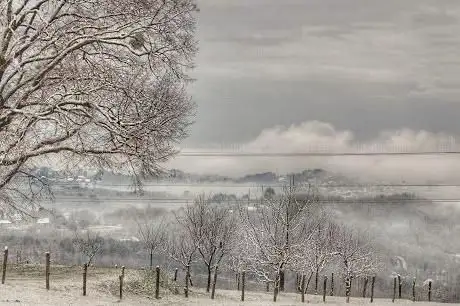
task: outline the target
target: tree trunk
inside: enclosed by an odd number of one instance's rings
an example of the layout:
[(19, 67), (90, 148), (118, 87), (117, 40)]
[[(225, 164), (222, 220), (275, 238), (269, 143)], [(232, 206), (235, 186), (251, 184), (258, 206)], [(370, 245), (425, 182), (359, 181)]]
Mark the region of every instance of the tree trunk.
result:
[(372, 277), (371, 292), (371, 298), (370, 302), (373, 303), (374, 295), (375, 277), (376, 278), (375, 276)]
[(299, 279), (299, 275), (300, 274), (296, 273), (296, 278), (295, 287), (296, 293), (297, 291), (300, 292), (300, 288), (299, 290), (300, 286)]
[(315, 279), (315, 295), (319, 294), (318, 293), (318, 285), (319, 277), (318, 272), (319, 268), (316, 268)]
[(364, 282), (363, 291), (363, 298), (367, 297), (366, 296), (367, 287), (368, 283), (368, 278), (365, 278)]
[(351, 279), (352, 278), (348, 277), (346, 279), (346, 303), (349, 303), (350, 302), (351, 286)]
[(215, 295), (215, 290), (217, 279), (218, 266), (216, 266), (215, 269), (213, 282), (212, 287), (211, 299), (214, 299)]
[(323, 301), (325, 304), (326, 300), (326, 296), (327, 284), (327, 276), (324, 276), (323, 291)]
[(301, 302), (304, 303), (305, 301), (305, 274), (302, 274), (301, 283)]
[(209, 294), (211, 286), (212, 270), (210, 266), (208, 266), (208, 276), (207, 283), (206, 292), (208, 292)]
[(241, 289), (241, 301), (244, 301), (245, 287), (245, 272), (244, 270), (242, 271), (241, 280), (242, 284)]
[(276, 277), (275, 278), (274, 285), (273, 302), (276, 302), (277, 301), (277, 297), (279, 289), (280, 281), (280, 273), (277, 273)]
[(186, 268), (185, 279), (185, 287), (184, 289), (185, 297), (188, 298), (189, 285), (190, 279), (190, 267), (188, 264)]
[(313, 275), (313, 273), (312, 271), (308, 279), (307, 284), (305, 287), (305, 293), (307, 293), (310, 282)]
[(153, 266), (153, 250), (150, 250), (150, 267), (152, 270)]
[(281, 270), (280, 273), (280, 280), (279, 291), (284, 291), (285, 287), (285, 274), (284, 270)]
[(394, 304), (396, 296), (396, 290), (397, 280), (398, 279), (394, 278), (393, 295), (392, 301)]

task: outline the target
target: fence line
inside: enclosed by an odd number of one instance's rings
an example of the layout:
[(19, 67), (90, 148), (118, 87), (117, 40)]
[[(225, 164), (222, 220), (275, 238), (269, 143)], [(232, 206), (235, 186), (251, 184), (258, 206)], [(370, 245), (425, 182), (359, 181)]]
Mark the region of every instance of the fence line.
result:
[[(124, 291), (129, 288), (134, 294), (139, 293), (143, 290), (152, 293), (156, 299), (160, 299), (162, 295), (171, 293), (174, 294), (180, 294), (180, 278), (178, 269), (163, 269), (158, 266), (154, 269), (131, 269), (126, 271), (125, 266), (121, 266), (121, 273), (112, 277), (113, 287), (109, 288), (113, 295), (118, 295), (121, 301), (124, 297)], [(350, 297), (368, 298), (367, 293), (368, 282), (371, 278), (370, 299), (370, 303), (374, 302), (374, 293), (376, 282), (376, 276), (369, 278), (361, 278), (354, 281), (347, 282), (344, 287), (341, 281), (334, 282), (334, 275), (332, 272), (330, 280), (327, 275), (324, 275), (322, 296), (323, 302), (326, 302), (328, 289), (330, 290), (330, 296), (342, 296), (349, 302)], [(432, 280), (428, 280), (426, 284), (417, 287), (415, 276), (412, 280), (410, 288), (410, 293), (403, 291), (403, 288), (409, 289), (406, 283), (405, 285), (401, 276), (398, 275), (392, 278), (393, 284), (392, 301), (399, 299), (407, 299), (413, 301), (422, 301), (426, 300), (431, 301), (433, 293)], [(306, 275), (302, 274), (291, 275), (286, 273), (285, 275), (287, 288), (291, 288), (292, 292), (296, 292), (300, 294), (301, 298), (301, 302), (305, 302), (305, 292), (315, 293), (315, 288), (306, 288)], [(51, 252), (45, 252), (45, 265), (36, 265), (40, 270), (43, 269), (45, 278), (45, 289), (49, 291), (51, 282), (54, 282), (50, 278), (53, 268), (51, 264)], [(246, 287), (247, 283), (247, 275), (246, 271), (242, 271), (242, 273), (238, 273), (236, 279), (229, 278), (228, 281), (234, 282), (234, 289), (239, 290), (241, 284), (241, 302), (245, 300)], [(18, 267), (21, 263), (8, 263), (8, 253), (9, 249), (5, 247), (3, 259), (2, 272), (2, 285), (6, 282), (6, 272), (8, 267)], [(84, 263), (82, 268), (83, 274), (82, 292), (83, 296), (87, 296), (87, 281), (88, 277), (92, 277), (88, 270), (90, 266)], [(210, 298), (214, 299), (216, 290), (218, 289), (217, 272), (218, 268), (216, 266), (212, 288), (212, 292)], [(189, 277), (187, 268), (183, 289), (183, 293), (187, 299), (189, 295)], [(65, 275), (78, 272), (69, 267)], [(384, 279), (380, 278), (380, 286), (385, 283)], [(120, 271), (117, 265), (114, 271)], [(293, 282), (293, 286), (289, 286), (288, 282)], [(151, 287), (146, 283), (152, 282)], [(391, 298), (389, 293), (386, 298)], [(12, 269), (11, 274), (15, 271)], [(284, 289), (279, 292), (286, 291)], [(424, 295), (427, 299), (423, 298)]]

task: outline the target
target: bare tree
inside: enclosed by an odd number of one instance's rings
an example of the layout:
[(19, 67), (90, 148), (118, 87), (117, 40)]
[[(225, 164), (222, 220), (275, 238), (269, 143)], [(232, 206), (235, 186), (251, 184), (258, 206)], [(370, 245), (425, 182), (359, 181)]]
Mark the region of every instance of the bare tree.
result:
[(93, 260), (97, 255), (101, 253), (104, 243), (104, 239), (96, 233), (95, 235), (88, 230), (86, 230), (86, 233), (82, 236), (79, 235), (77, 230), (75, 233), (75, 237), (73, 242), (78, 251), (82, 253), (86, 258), (86, 263), (89, 267)]
[(239, 239), (243, 238), (248, 242), (247, 265), (248, 270), (255, 275), (259, 280), (274, 283), (274, 298), (275, 302), (278, 293), (281, 273), (287, 268), (292, 267), (298, 263), (301, 256), (303, 248), (310, 239), (309, 230), (312, 214), (319, 208), (313, 189), (309, 185), (303, 196), (297, 194), (306, 190), (302, 187), (290, 185), (283, 188), (282, 194), (275, 198), (269, 198), (263, 197), (260, 204), (255, 211), (250, 210), (245, 205), (241, 205), (239, 210), (245, 235)]
[(163, 220), (153, 219), (155, 220), (146, 221), (142, 222), (138, 221), (138, 233), (142, 242), (149, 253), (150, 268), (153, 268), (153, 257), (156, 251), (161, 249), (164, 244), (166, 240), (165, 224)]
[(237, 238), (232, 240), (232, 246), (227, 259), (224, 264), (224, 269), (232, 272), (236, 274), (237, 279), (238, 289), (240, 284), (240, 275), (242, 271), (247, 269), (248, 263), (248, 254), (252, 253), (251, 246), (248, 239), (245, 239), (246, 235), (244, 227), (237, 223), (237, 227), (235, 230), (235, 237)]
[(339, 235), (337, 236), (335, 246), (336, 252), (333, 254), (337, 256), (342, 271), (342, 275), (346, 285), (347, 302), (349, 302), (350, 289), (352, 280), (358, 277), (365, 277), (372, 276), (382, 269), (382, 262), (379, 257), (379, 255), (373, 244), (370, 236), (364, 232), (344, 226), (341, 226)]
[(337, 237), (338, 233), (338, 229), (336, 225), (332, 222), (328, 222), (325, 217), (322, 218), (320, 217), (315, 227), (312, 232), (311, 239), (308, 243), (309, 250), (307, 252), (310, 256), (310, 260), (309, 260), (311, 272), (315, 273), (315, 294), (319, 293), (318, 292), (318, 280), (319, 275), (324, 269), (328, 262), (333, 259), (334, 254), (335, 250), (335, 244)]
[(186, 228), (182, 227), (180, 223), (176, 222), (175, 224), (170, 224), (167, 231), (166, 242), (163, 246), (163, 251), (172, 259), (182, 267), (185, 272), (185, 287), (188, 288), (188, 285), (191, 281), (191, 264), (196, 261), (197, 250), (198, 246), (191, 234)]
[(229, 254), (232, 244), (232, 240), (236, 224), (235, 219), (229, 207), (222, 203), (217, 206), (211, 202), (211, 198), (201, 194), (195, 201), (193, 205), (188, 205), (184, 210), (184, 214), (183, 218), (179, 220), (184, 228), (186, 228), (197, 245), (197, 249), (200, 256), (207, 269), (208, 274), (207, 285), (207, 292), (210, 292), (212, 273), (213, 269), (220, 264), (225, 255)]
[[(107, 0), (2, 0), (0, 5), (0, 203), (15, 210), (26, 211), (31, 207), (13, 206), (21, 195), (31, 200), (44, 185), (30, 170), (34, 164), (52, 158), (54, 163), (65, 164), (68, 160), (126, 171), (136, 176), (156, 174), (160, 165), (176, 153), (175, 144), (187, 135), (187, 129), (192, 121), (194, 106), (186, 92), (188, 70), (192, 68), (196, 47), (194, 36), (197, 7), (194, 0), (121, 0), (117, 1)], [(24, 188), (31, 179), (38, 186), (31, 190)]]

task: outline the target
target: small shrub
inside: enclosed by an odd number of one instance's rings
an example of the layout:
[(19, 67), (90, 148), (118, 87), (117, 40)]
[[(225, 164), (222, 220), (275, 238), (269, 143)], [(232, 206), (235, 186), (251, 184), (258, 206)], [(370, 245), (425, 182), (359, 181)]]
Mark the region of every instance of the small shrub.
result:
[[(123, 290), (124, 292), (136, 295), (153, 296), (155, 291), (155, 287), (156, 271), (149, 269), (145, 269), (141, 270), (125, 270), (125, 278), (123, 284)], [(173, 281), (168, 275), (161, 271), (160, 274), (160, 288), (165, 289), (174, 294), (179, 294), (180, 292), (178, 283)], [(109, 289), (110, 293), (116, 296), (119, 294), (119, 283), (118, 279), (113, 281), (109, 285)]]

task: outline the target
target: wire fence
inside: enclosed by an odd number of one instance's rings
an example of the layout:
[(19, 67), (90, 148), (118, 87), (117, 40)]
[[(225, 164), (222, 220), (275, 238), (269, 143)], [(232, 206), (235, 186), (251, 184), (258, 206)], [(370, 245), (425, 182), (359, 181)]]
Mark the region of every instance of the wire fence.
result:
[[(184, 270), (169, 264), (164, 264), (160, 266), (141, 268), (126, 267), (117, 265), (108, 267), (103, 267), (85, 264), (72, 266), (60, 265), (53, 260), (53, 254), (47, 253), (43, 254), (43, 260), (33, 264), (21, 261), (15, 261), (13, 256), (9, 258), (9, 249), (5, 248), (2, 258), (2, 285), (11, 280), (26, 279), (43, 280), (43, 290), (47, 290), (68, 284), (80, 284), (81, 295), (85, 296), (96, 290), (122, 299), (127, 299), (131, 296), (137, 296), (155, 299), (173, 296), (193, 294), (197, 288), (205, 288), (207, 283), (207, 276), (202, 274), (191, 274), (189, 278)], [(371, 278), (358, 278), (352, 280), (350, 287), (337, 275), (318, 275), (318, 282), (315, 274), (305, 275), (309, 282), (304, 286), (306, 294), (313, 295), (323, 295), (325, 300), (331, 296), (340, 297), (345, 297), (349, 288), (351, 298), (403, 299), (421, 301), (458, 302), (458, 284), (447, 284), (447, 281), (425, 280), (418, 280), (409, 275), (396, 277), (377, 276), (372, 283)], [(239, 291), (243, 300), (244, 292), (273, 292), (274, 284), (258, 282), (247, 273), (243, 282), (242, 274), (223, 270), (214, 275), (210, 292), (210, 297), (214, 296), (213, 290), (230, 290)], [(300, 283), (300, 275), (290, 271), (284, 277), (283, 292), (299, 293)], [(27, 282), (23, 282), (23, 286), (27, 288)]]

